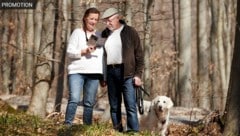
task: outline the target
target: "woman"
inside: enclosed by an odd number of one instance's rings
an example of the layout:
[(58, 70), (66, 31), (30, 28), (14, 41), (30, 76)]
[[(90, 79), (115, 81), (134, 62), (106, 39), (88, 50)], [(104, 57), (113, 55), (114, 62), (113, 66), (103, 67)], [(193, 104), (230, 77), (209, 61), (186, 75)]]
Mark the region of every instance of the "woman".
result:
[(65, 122), (64, 123), (71, 126), (73, 120), (75, 116), (76, 110), (80, 100), (81, 91), (83, 91), (83, 108), (84, 106), (83, 115), (83, 123), (87, 125), (93, 124), (92, 123), (93, 107), (95, 103), (95, 99), (99, 83), (99, 80), (103, 72), (102, 66), (103, 48), (101, 47), (96, 47), (93, 43), (89, 44), (90, 37), (96, 33), (95, 27), (99, 20), (100, 12), (95, 8), (90, 8), (85, 11), (83, 18), (83, 27), (75, 29), (71, 35), (68, 45), (67, 49), (68, 63), (69, 61), (68, 68), (68, 72), (69, 94), (69, 98), (66, 110)]

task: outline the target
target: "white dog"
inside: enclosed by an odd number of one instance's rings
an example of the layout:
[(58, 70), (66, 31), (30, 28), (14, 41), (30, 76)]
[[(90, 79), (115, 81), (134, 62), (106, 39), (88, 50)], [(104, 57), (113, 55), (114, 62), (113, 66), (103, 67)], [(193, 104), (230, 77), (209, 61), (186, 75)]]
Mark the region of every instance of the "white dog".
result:
[[(172, 102), (171, 98), (170, 98), (166, 96), (157, 96), (150, 102), (144, 101), (144, 108), (145, 110), (143, 115), (140, 115), (139, 122), (140, 120), (140, 130), (150, 130), (160, 132), (158, 133), (162, 136), (165, 136), (167, 130), (168, 122), (169, 122), (170, 110), (173, 106), (173, 102)], [(151, 102), (151, 106), (150, 104)]]

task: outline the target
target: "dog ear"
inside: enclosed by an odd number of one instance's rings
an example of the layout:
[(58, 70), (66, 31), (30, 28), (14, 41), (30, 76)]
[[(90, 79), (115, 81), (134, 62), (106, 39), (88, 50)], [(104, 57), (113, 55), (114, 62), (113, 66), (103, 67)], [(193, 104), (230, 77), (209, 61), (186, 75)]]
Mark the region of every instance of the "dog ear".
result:
[(168, 98), (168, 109), (172, 108), (174, 104), (173, 103), (171, 99), (172, 98)]
[(154, 107), (155, 103), (154, 98), (151, 102), (151, 105), (149, 106)]
[(151, 107), (154, 107), (156, 103), (156, 102), (158, 99), (158, 97), (155, 97), (151, 102)]

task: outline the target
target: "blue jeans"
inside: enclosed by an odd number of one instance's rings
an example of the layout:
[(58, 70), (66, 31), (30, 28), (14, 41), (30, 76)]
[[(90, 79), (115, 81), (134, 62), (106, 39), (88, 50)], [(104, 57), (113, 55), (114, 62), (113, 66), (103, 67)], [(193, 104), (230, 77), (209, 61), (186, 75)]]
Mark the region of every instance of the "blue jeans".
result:
[(93, 107), (95, 103), (95, 100), (99, 82), (97, 75), (93, 74), (70, 74), (69, 76), (68, 74), (69, 92), (69, 98), (66, 110), (65, 121), (64, 123), (70, 125), (71, 125), (76, 113), (77, 107), (80, 101), (80, 96), (82, 90), (83, 92), (83, 108), (84, 106), (83, 115), (83, 123), (87, 125), (93, 124), (92, 123)]
[(113, 125), (114, 129), (115, 129), (119, 131), (123, 131), (121, 109), (122, 97), (123, 95), (123, 98), (126, 110), (127, 120), (127, 131), (139, 131), (139, 124), (138, 120), (137, 113), (135, 90), (133, 85), (133, 81), (132, 78), (133, 77), (124, 79), (123, 74), (123, 68), (108, 68), (107, 73), (107, 74), (108, 94), (110, 106), (110, 111)]

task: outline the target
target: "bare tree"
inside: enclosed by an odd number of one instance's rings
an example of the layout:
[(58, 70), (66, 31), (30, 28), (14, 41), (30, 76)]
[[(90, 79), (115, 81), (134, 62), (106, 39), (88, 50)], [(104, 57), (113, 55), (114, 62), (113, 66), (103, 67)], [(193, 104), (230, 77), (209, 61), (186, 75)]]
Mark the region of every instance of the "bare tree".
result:
[(16, 94), (22, 94), (26, 93), (26, 91), (29, 87), (26, 83), (26, 78), (23, 65), (24, 59), (24, 48), (26, 44), (25, 39), (25, 34), (26, 26), (25, 28), (26, 20), (26, 11), (24, 10), (18, 10), (17, 12), (17, 16), (16, 20), (18, 20), (17, 25), (16, 23), (17, 27), (16, 47), (17, 51), (16, 49), (15, 60), (16, 70), (14, 82), (15, 86), (13, 90), (15, 93)]
[(213, 0), (210, 1), (211, 17), (211, 21), (210, 36), (211, 34), (210, 41), (210, 45), (211, 43), (210, 50), (210, 61), (211, 59), (210, 68), (210, 76), (211, 84), (212, 96), (212, 100), (213, 106), (212, 104), (212, 109), (220, 110), (222, 106), (221, 100), (222, 96), (222, 94), (220, 90), (220, 76), (218, 71), (218, 67), (219, 63), (218, 60), (218, 56), (217, 45), (218, 47), (217, 38), (217, 26), (219, 10), (218, 9), (219, 1)]
[(1, 66), (2, 77), (3, 83), (2, 81), (3, 87), (4, 88), (2, 88), (5, 94), (10, 94), (14, 93), (15, 86), (16, 80), (15, 81), (16, 73), (16, 60), (17, 60), (15, 56), (17, 47), (16, 39), (17, 35), (17, 26), (16, 28), (17, 20), (17, 14), (15, 14), (16, 10), (4, 10), (3, 13), (3, 24), (2, 22), (4, 29), (2, 30), (1, 41), (2, 45), (1, 50), (2, 55), (1, 58), (2, 63)]
[(181, 61), (179, 66), (178, 73), (179, 74), (178, 77), (178, 87), (179, 91), (178, 104), (185, 107), (191, 107), (192, 101), (191, 78), (191, 0), (180, 0), (179, 3), (180, 10), (179, 14), (180, 19), (179, 24), (179, 57)]
[[(69, 38), (71, 34), (71, 22), (68, 20), (71, 16), (71, 12), (69, 12), (71, 7), (72, 2), (68, 0), (64, 0), (63, 3), (63, 16), (64, 16), (62, 27), (63, 27), (62, 36), (63, 40), (62, 38), (64, 51), (63, 53), (67, 52), (66, 51), (66, 49), (65, 49), (67, 45)], [(64, 73), (64, 79), (67, 79), (67, 74), (68, 74), (66, 70), (67, 64), (68, 63), (66, 57), (66, 55), (62, 55), (65, 56)], [(68, 89), (67, 80), (64, 80), (63, 95), (67, 92)]]
[(8, 94), (10, 93), (9, 86), (10, 81), (11, 83), (10, 78), (10, 63), (8, 55), (8, 41), (9, 29), (8, 25), (9, 25), (8, 23), (9, 19), (9, 11), (5, 10), (3, 12), (3, 26), (5, 26), (5, 27), (2, 32), (2, 42), (1, 40), (2, 44), (1, 51), (2, 55), (1, 60), (2, 61), (1, 66), (3, 68), (1, 68), (3, 83), (3, 87), (2, 87), (4, 92), (2, 93)]
[(197, 10), (198, 24), (197, 32), (198, 32), (197, 36), (197, 40), (198, 62), (198, 86), (199, 106), (202, 108), (210, 109), (211, 107), (210, 103), (209, 83), (208, 65), (209, 61), (209, 55), (208, 48), (209, 50), (208, 37), (208, 31), (207, 24), (208, 18), (207, 20), (208, 11), (207, 4), (207, 0), (198, 0), (198, 6)]
[[(146, 90), (151, 90), (151, 72), (150, 63), (151, 47), (151, 27), (152, 29), (151, 19), (150, 10), (153, 3), (153, 0), (144, 0), (143, 6), (144, 12), (144, 39), (143, 43), (144, 51), (144, 64), (145, 62), (144, 71), (144, 88), (146, 88)], [(152, 94), (154, 93), (152, 92), (151, 92)]]
[[(174, 0), (171, 1), (172, 5), (172, 9), (171, 7), (172, 12), (172, 16), (173, 18), (172, 22), (173, 26), (173, 46), (174, 46), (173, 50), (176, 52), (174, 56), (173, 55), (173, 59), (176, 63), (178, 61), (178, 57), (177, 53), (178, 49), (178, 39), (177, 35), (178, 31), (177, 26), (177, 21), (178, 15), (176, 11), (177, 10), (175, 4), (176, 3), (178, 3)], [(178, 91), (178, 70), (174, 70), (170, 75), (169, 82), (169, 90), (168, 92), (170, 97), (174, 100), (176, 100), (176, 94)]]
[(42, 20), (43, 19), (42, 2), (40, 1), (38, 1), (36, 6), (36, 10), (34, 10), (34, 50), (35, 58), (34, 62), (36, 62), (36, 56), (38, 51), (39, 51), (41, 39), (42, 23), (43, 23)]
[(63, 37), (62, 36), (62, 31), (63, 13), (63, 0), (57, 0), (55, 2), (57, 8), (55, 16), (55, 21), (54, 40), (54, 51), (53, 55), (54, 59), (59, 60), (60, 60), (59, 62), (55, 63), (53, 63), (53, 67), (54, 79), (52, 85), (52, 89), (56, 97), (55, 102), (55, 110), (59, 112), (60, 112), (61, 108), (61, 102), (63, 94), (64, 73), (65, 55), (65, 47), (63, 43), (62, 42)]
[(33, 92), (28, 111), (28, 113), (42, 117), (45, 117), (46, 113), (46, 107), (48, 95), (52, 80), (52, 60), (53, 38), (53, 29), (50, 29), (54, 27), (54, 1), (52, 0), (50, 1), (44, 1), (43, 11), (45, 11), (43, 15), (43, 25), (42, 29), (40, 46), (39, 50), (39, 54), (37, 58), (36, 70), (35, 77), (36, 79), (34, 85)]
[(219, 0), (219, 12), (218, 16), (217, 31), (217, 42), (218, 58), (219, 64), (218, 69), (220, 73), (220, 78), (222, 94), (222, 104), (224, 110), (224, 104), (226, 103), (227, 91), (226, 71), (225, 62), (225, 53), (223, 41), (223, 30), (224, 20), (223, 16), (225, 9), (224, 4), (224, 0)]
[(32, 86), (33, 84), (33, 75), (34, 59), (34, 53), (33, 55), (34, 47), (34, 33), (35, 35), (34, 28), (34, 24), (33, 15), (34, 11), (32, 10), (27, 10), (26, 27), (26, 45), (28, 45), (24, 48), (26, 48), (25, 58), (25, 62), (26, 62), (24, 66), (25, 67), (25, 71), (26, 81), (29, 86)]
[[(7, 55), (6, 57), (8, 62), (6, 63), (8, 64), (10, 69), (9, 70), (9, 78), (8, 87), (10, 94), (14, 93), (15, 85), (15, 81), (16, 73), (16, 64), (15, 66), (16, 58), (15, 56), (16, 52), (16, 45), (17, 43), (15, 42), (16, 38), (17, 27), (16, 29), (15, 24), (17, 24), (17, 19), (16, 21), (17, 15), (16, 13), (15, 15), (15, 11), (11, 11), (9, 15), (8, 23), (9, 31), (7, 36), (8, 38), (6, 50)], [(13, 80), (11, 80), (12, 78)]]
[[(36, 68), (37, 56), (40, 54), (38, 54), (40, 46), (41, 40), (42, 25), (43, 21), (42, 22), (43, 16), (43, 3), (40, 1), (38, 1), (36, 6), (36, 10), (34, 10), (34, 16), (35, 14), (34, 19), (34, 50), (33, 48), (34, 56), (34, 62), (33, 75), (37, 74), (36, 73), (36, 69), (34, 68)], [(36, 79), (35, 80), (35, 76), (33, 76), (33, 83), (35, 83)]]
[(235, 15), (234, 11), (235, 9), (233, 4), (234, 4), (233, 0), (224, 0), (225, 6), (224, 15), (223, 13), (224, 21), (223, 29), (224, 31), (223, 36), (225, 40), (224, 41), (225, 57), (226, 77), (226, 84), (228, 85), (229, 80), (230, 76), (231, 63), (232, 55), (233, 49), (232, 51), (233, 46), (233, 42), (231, 37), (235, 37), (232, 35), (234, 34), (232, 30), (234, 24), (235, 26)]
[(81, 10), (80, 6), (81, 2), (80, 4), (79, 0), (72, 0), (72, 13), (71, 11), (72, 15), (72, 18), (71, 16), (72, 20), (71, 19), (72, 23), (72, 28), (70, 29), (75, 30), (73, 29), (77, 28), (81, 27), (81, 21), (82, 23), (81, 16), (81, 12), (80, 8)]
[(131, 26), (132, 24), (132, 18), (133, 16), (132, 11), (132, 7), (133, 9), (132, 5), (134, 1), (133, 0), (129, 0), (127, 1), (126, 2), (126, 12), (125, 12), (127, 24)]
[[(239, 55), (240, 49), (240, 27), (239, 23), (237, 23), (236, 27), (235, 30), (236, 28), (235, 34), (236, 32), (235, 39), (235, 44), (232, 62), (231, 69), (230, 80), (229, 84), (227, 100), (225, 112), (226, 114), (225, 119), (224, 132), (224, 136), (231, 136), (240, 135), (240, 105), (239, 107), (240, 99), (240, 86), (239, 82), (240, 78), (240, 54)], [(237, 1), (237, 22), (239, 22), (240, 22), (240, 1)]]

